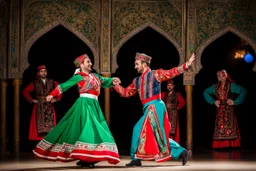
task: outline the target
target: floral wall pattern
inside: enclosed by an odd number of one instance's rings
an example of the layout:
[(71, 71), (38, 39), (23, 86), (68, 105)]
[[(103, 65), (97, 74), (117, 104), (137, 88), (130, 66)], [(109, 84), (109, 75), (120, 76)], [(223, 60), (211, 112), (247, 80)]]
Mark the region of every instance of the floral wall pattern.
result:
[[(21, 0), (9, 0), (0, 0), (0, 31), (0, 37), (2, 41), (0, 43), (0, 75), (2, 78), (5, 73), (4, 68), (8, 68), (8, 78), (21, 78), (20, 74), (28, 63), (26, 55), (31, 45), (43, 34), (58, 25), (62, 25), (72, 32), (87, 44), (93, 51), (95, 59), (95, 63), (102, 72), (111, 72), (115, 71), (116, 63), (116, 56), (121, 46), (132, 37), (147, 27), (151, 27), (172, 42), (181, 56), (181, 61), (185, 61), (184, 54), (183, 40), (184, 34), (183, 35), (184, 4), (183, 0), (92, 0)], [(254, 7), (249, 0), (189, 0), (187, 5), (188, 17), (188, 47), (189, 53), (196, 51), (197, 55), (197, 60), (192, 72), (197, 73), (201, 68), (201, 55), (205, 48), (215, 40), (227, 32), (230, 31), (247, 41), (253, 47), (256, 53), (256, 24)], [(8, 62), (3, 61), (6, 53)], [(9, 18), (9, 27), (5, 25)], [(192, 84), (194, 80), (190, 80), (187, 84)], [(7, 41), (10, 45), (7, 51)]]
[(108, 73), (110, 73), (110, 45), (111, 37), (110, 39), (111, 19), (111, 1), (109, 0), (102, 0), (102, 8), (101, 25), (101, 62), (101, 72)]
[(10, 23), (9, 34), (10, 39), (9, 40), (10, 44), (8, 54), (8, 77), (11, 78), (18, 78), (21, 76), (19, 68), (20, 54), (20, 11), (20, 1), (18, 0), (10, 0)]
[(22, 51), (22, 60), (21, 66), (23, 71), (28, 65), (27, 58), (28, 52), (34, 42), (41, 36), (50, 30), (59, 25), (63, 26), (82, 40), (92, 51), (94, 55), (95, 60), (95, 69), (99, 72), (99, 54), (98, 49), (99, 43), (98, 39), (99, 33), (98, 26), (100, 25), (99, 18), (100, 9), (100, 5), (99, 1), (95, 0), (84, 1), (80, 0), (73, 1), (61, 0), (54, 0), (50, 1), (40, 0), (24, 0), (23, 8), (22, 33), (22, 40), (23, 44)]
[(146, 2), (140, 1), (122, 1), (114, 0), (113, 5), (113, 47), (116, 47), (119, 42), (128, 34), (145, 23), (149, 21), (153, 23), (166, 32), (171, 36), (181, 45), (181, 37), (182, 31), (181, 26), (182, 20), (181, 11), (177, 8), (169, 1), (144, 1)]
[(45, 1), (37, 1), (25, 0), (24, 7), (24, 39), (25, 41), (29, 39), (29, 37), (36, 33), (39, 30), (48, 25), (50, 25), (54, 22), (59, 20), (63, 21), (67, 23), (71, 26), (75, 28), (91, 41), (96, 48), (97, 46), (96, 28), (97, 26), (99, 9), (95, 5), (95, 8), (85, 1), (69, 1), (65, 0), (59, 1), (61, 0)]
[(250, 6), (251, 2), (244, 0), (245, 1), (239, 0), (236, 1), (232, 0), (197, 0), (196, 5), (196, 14), (197, 30), (197, 35), (196, 40), (197, 38), (196, 46), (198, 53), (198, 58), (196, 63), (197, 65), (197, 73), (202, 68), (201, 63), (201, 55), (203, 50), (212, 42), (224, 34), (228, 31), (230, 31), (247, 41), (253, 48), (256, 53), (256, 22), (255, 17), (256, 13), (254, 9)]
[[(166, 1), (149, 1), (117, 0), (113, 0), (113, 9), (112, 16), (113, 20), (112, 27), (112, 62), (112, 71), (114, 71), (117, 66), (114, 65), (116, 60), (116, 56), (119, 49), (130, 37), (136, 34), (144, 29), (146, 25), (150, 26), (157, 31), (161, 30), (163, 36), (173, 40), (172, 43), (179, 45), (177, 48), (181, 48), (182, 44), (182, 0)], [(178, 51), (181, 49), (177, 49)]]
[(8, 5), (5, 0), (0, 0), (0, 41), (1, 39), (0, 44), (0, 78), (2, 79), (6, 79), (7, 77), (7, 70), (6, 63), (7, 51), (6, 53), (7, 45), (7, 32), (8, 14)]

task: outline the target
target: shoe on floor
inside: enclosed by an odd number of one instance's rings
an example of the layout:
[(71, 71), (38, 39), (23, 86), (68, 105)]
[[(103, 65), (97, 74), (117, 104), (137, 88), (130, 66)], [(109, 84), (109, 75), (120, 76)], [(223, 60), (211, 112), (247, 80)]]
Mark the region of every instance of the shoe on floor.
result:
[(129, 163), (125, 165), (128, 167), (137, 166), (141, 166), (141, 161), (139, 160), (133, 160)]
[(94, 163), (92, 163), (81, 161), (79, 161), (75, 164), (78, 166), (85, 167), (94, 168)]
[(183, 166), (186, 165), (186, 164), (188, 160), (188, 157), (189, 159), (192, 155), (192, 151), (190, 150), (186, 150), (181, 154), (182, 160), (182, 164)]

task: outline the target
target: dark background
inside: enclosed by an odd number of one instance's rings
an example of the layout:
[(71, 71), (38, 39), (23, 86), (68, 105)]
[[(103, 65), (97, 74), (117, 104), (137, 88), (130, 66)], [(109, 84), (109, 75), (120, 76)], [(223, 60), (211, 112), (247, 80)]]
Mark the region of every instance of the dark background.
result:
[[(212, 138), (215, 118), (215, 107), (206, 103), (203, 97), (203, 91), (208, 87), (217, 82), (216, 72), (225, 68), (233, 80), (238, 84), (246, 88), (248, 92), (246, 99), (243, 104), (235, 107), (235, 111), (239, 126), (242, 139), (242, 149), (255, 149), (254, 142), (254, 122), (256, 118), (255, 112), (256, 82), (256, 73), (253, 72), (252, 68), (255, 62), (247, 63), (242, 59), (234, 59), (235, 52), (241, 45), (241, 39), (233, 33), (228, 32), (208, 46), (202, 54), (201, 61), (203, 67), (195, 78), (195, 84), (193, 87), (193, 143), (194, 149), (202, 150), (211, 149)], [(37, 65), (46, 64), (48, 71), (48, 77), (53, 79), (61, 83), (66, 81), (74, 74), (75, 68), (73, 62), (76, 57), (85, 53), (91, 57), (92, 62), (94, 62), (94, 58), (90, 48), (77, 37), (62, 26), (58, 26), (44, 35), (36, 41), (30, 50), (28, 58), (30, 64), (27, 70), (23, 74), (23, 82), (21, 88), (21, 92), (35, 77)], [(138, 74), (134, 68), (134, 59), (136, 51), (152, 56), (151, 69), (157, 69), (161, 68), (168, 69), (179, 65), (179, 55), (173, 44), (162, 35), (150, 28), (146, 28), (126, 42), (121, 48), (118, 54), (117, 60), (118, 68), (112, 75), (120, 78), (124, 87), (128, 86)], [(115, 91), (111, 91), (111, 130), (119, 148), (120, 154), (129, 154), (130, 144), (133, 127), (142, 115), (142, 106), (137, 94), (130, 98), (121, 98)], [(29, 152), (35, 147), (36, 143), (28, 140), (28, 133), (32, 107), (21, 95), (20, 128), (20, 141), (21, 145), (20, 150), (23, 152)], [(55, 103), (55, 107), (57, 114), (57, 122), (61, 119), (77, 98), (78, 94), (76, 85), (64, 93), (61, 101)], [(181, 135), (181, 145), (185, 147), (186, 141), (186, 106), (179, 112)], [(12, 143), (13, 135), (12, 131), (13, 123), (12, 117), (13, 109), (10, 104), (8, 107), (8, 150), (12, 151)], [(181, 92), (185, 99), (185, 88), (183, 85), (183, 76), (181, 75), (174, 79), (176, 83), (176, 90)], [(104, 92), (102, 89), (99, 101), (104, 112)], [(12, 105), (12, 86), (8, 86), (8, 100)], [(247, 45), (245, 48), (256, 57), (251, 47)], [(162, 90), (165, 90), (166, 83), (162, 83)]]

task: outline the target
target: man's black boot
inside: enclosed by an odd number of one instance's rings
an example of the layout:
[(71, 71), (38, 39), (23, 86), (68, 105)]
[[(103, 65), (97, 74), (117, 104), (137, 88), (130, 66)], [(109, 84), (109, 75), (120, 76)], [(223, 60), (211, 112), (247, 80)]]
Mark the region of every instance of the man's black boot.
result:
[(141, 166), (141, 161), (139, 160), (133, 160), (129, 163), (125, 165), (128, 167), (137, 166)]
[(94, 164), (96, 163), (87, 162), (81, 161), (79, 161), (75, 164), (78, 166), (85, 167), (94, 168)]
[(192, 151), (190, 150), (187, 151), (186, 149), (184, 152), (182, 152), (181, 156), (182, 160), (182, 164), (183, 166), (186, 165), (186, 164), (188, 160), (188, 157), (189, 159), (192, 155)]

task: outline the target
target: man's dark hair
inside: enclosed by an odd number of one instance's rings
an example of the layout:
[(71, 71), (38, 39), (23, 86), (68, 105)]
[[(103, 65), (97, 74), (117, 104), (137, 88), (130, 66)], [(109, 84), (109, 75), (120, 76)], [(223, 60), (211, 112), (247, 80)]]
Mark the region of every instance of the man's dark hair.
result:
[(145, 61), (141, 61), (142, 65), (144, 63), (146, 63), (148, 67), (150, 67), (150, 63), (149, 63)]

